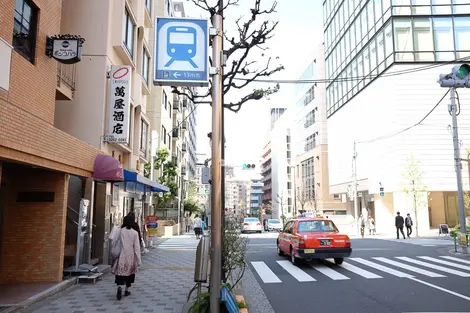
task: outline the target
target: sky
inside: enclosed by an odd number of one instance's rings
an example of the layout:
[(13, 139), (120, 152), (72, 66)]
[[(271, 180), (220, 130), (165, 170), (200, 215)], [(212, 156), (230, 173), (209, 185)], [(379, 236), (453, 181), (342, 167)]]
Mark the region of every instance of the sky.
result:
[[(269, 19), (279, 23), (274, 33), (274, 37), (268, 41), (269, 51), (252, 50), (246, 61), (258, 61), (258, 67), (264, 66), (268, 55), (274, 57), (278, 56), (280, 64), (286, 69), (276, 75), (265, 79), (273, 79), (294, 80), (298, 78), (308, 64), (308, 58), (314, 48), (323, 42), (323, 35), (322, 0), (278, 0), (277, 12), (269, 15)], [(226, 148), (225, 159), (227, 164), (233, 165), (237, 168), (245, 163), (252, 163), (259, 164), (263, 148), (267, 142), (267, 131), (269, 115), (269, 109), (273, 107), (288, 107), (295, 104), (296, 100), (293, 94), (293, 85), (283, 83), (279, 92), (269, 98), (245, 103), (237, 114), (226, 110), (225, 117), (225, 126)], [(197, 153), (210, 154), (210, 147), (207, 135), (211, 130), (211, 105), (199, 104), (197, 112)], [(248, 16), (255, 0), (240, 0), (238, 7), (229, 7), (225, 12), (225, 21), (224, 28), (231, 36), (236, 29), (235, 20), (241, 16)], [(225, 101), (236, 101), (256, 88), (266, 88), (274, 84), (264, 83), (253, 83), (240, 90), (230, 91), (226, 96)], [(190, 1), (186, 1), (185, 6), (186, 16), (198, 18), (203, 17), (204, 11), (195, 7)], [(271, 7), (273, 0), (261, 0), (261, 6), (267, 8)], [(241, 172), (237, 170), (238, 177)], [(228, 64), (232, 64), (230, 58)], [(264, 52), (265, 56), (260, 55)]]

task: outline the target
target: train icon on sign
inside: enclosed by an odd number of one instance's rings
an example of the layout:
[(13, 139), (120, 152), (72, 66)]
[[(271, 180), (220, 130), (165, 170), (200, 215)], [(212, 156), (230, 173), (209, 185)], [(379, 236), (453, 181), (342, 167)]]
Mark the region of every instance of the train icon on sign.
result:
[(184, 27), (172, 26), (167, 29), (167, 55), (171, 58), (165, 65), (165, 67), (169, 67), (175, 61), (185, 61), (191, 64), (192, 68), (198, 68), (197, 64), (191, 59), (196, 56), (197, 48), (196, 44), (197, 40), (197, 32), (195, 28), (191, 27)]

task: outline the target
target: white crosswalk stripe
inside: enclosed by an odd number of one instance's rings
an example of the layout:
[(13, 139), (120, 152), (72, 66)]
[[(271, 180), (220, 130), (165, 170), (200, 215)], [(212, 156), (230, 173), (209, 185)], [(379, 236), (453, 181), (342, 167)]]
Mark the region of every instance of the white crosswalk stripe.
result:
[(283, 267), (290, 274), (300, 282), (303, 282), (316, 281), (314, 278), (309, 275), (299, 268), (295, 266), (290, 262), (286, 260), (284, 261), (277, 261), (277, 263)]
[(452, 269), (447, 268), (437, 265), (430, 263), (417, 260), (409, 258), (410, 257), (395, 257), (398, 259), (412, 263), (423, 266), (427, 267), (444, 272), (452, 274), (463, 277), (470, 277), (470, 274)]
[(175, 250), (182, 251), (180, 250), (189, 251), (195, 251), (199, 242), (200, 241), (194, 238), (170, 238), (159, 245), (158, 244), (157, 249), (166, 250)]
[[(419, 276), (444, 279), (450, 275), (454, 275), (462, 277), (470, 277), (470, 261), (454, 257), (446, 256), (432, 257), (424, 256), (411, 257), (378, 257), (364, 258), (356, 257), (348, 258), (348, 262), (344, 262), (340, 265), (336, 265), (332, 260), (325, 260), (325, 262), (309, 262), (299, 267), (293, 265), (289, 260), (280, 260), (268, 262), (269, 265), (262, 261), (252, 261), (251, 264), (254, 270), (262, 281), (267, 284), (274, 283), (281, 283), (286, 280), (293, 279), (298, 282), (305, 283), (316, 283), (327, 280), (338, 281), (345, 281), (353, 279), (383, 279), (392, 276), (403, 278), (418, 279)], [(384, 273), (378, 276), (377, 271)], [(459, 270), (451, 268), (450, 267), (458, 268)]]
[(444, 275), (436, 273), (426, 270), (418, 268), (417, 267), (387, 259), (382, 257), (375, 257), (373, 258), (377, 260), (403, 269), (421, 274), (430, 277), (445, 277)]

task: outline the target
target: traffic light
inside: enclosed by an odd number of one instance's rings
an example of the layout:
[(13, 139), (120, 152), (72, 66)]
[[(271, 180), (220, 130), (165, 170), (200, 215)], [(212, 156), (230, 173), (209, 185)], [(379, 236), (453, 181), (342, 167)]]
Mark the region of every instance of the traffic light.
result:
[(243, 164), (242, 167), (243, 170), (251, 170), (255, 169), (255, 164)]
[(452, 68), (452, 72), (448, 74), (440, 74), (438, 82), (441, 87), (445, 87), (447, 88), (451, 87), (462, 88), (470, 88), (470, 64), (463, 64), (461, 65), (457, 65)]

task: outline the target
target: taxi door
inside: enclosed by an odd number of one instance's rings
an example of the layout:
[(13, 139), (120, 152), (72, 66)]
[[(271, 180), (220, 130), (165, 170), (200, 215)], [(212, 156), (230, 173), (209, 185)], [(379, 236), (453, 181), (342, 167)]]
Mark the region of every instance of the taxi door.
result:
[(285, 226), (284, 230), (282, 234), (283, 237), (280, 242), (281, 246), (281, 250), (285, 252), (286, 253), (289, 251), (293, 232), (294, 221), (289, 221)]

